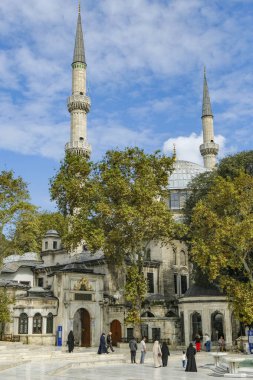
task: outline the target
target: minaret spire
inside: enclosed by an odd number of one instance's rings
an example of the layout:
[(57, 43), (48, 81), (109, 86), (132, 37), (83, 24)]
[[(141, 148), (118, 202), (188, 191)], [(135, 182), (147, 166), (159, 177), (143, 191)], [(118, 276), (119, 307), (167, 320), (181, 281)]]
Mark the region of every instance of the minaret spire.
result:
[(210, 98), (208, 88), (206, 76), (206, 68), (204, 65), (204, 77), (203, 90), (203, 94), (202, 111), (202, 117), (207, 116), (211, 116), (213, 117), (212, 111)]
[(214, 142), (213, 114), (212, 111), (211, 104), (208, 87), (206, 75), (206, 69), (204, 66), (204, 74), (203, 91), (202, 114), (202, 118), (203, 140), (203, 144), (200, 145), (200, 151), (202, 156), (204, 160), (204, 166), (209, 169), (214, 169), (216, 162), (216, 156), (219, 150), (219, 145)]
[(86, 93), (86, 65), (83, 34), (82, 29), (81, 13), (80, 0), (78, 1), (78, 13), (75, 43), (72, 67), (72, 94), (68, 99), (68, 110), (71, 115), (71, 125), (70, 142), (66, 144), (66, 150), (79, 154), (87, 156), (90, 156), (91, 151), (91, 147), (88, 143), (87, 138), (87, 114), (90, 109), (90, 100)]
[(85, 55), (84, 44), (82, 28), (81, 13), (81, 7), (80, 2), (79, 0), (78, 7), (78, 16), (76, 33), (75, 44), (73, 59), (73, 63), (77, 62), (81, 62), (85, 64), (86, 64), (85, 59)]

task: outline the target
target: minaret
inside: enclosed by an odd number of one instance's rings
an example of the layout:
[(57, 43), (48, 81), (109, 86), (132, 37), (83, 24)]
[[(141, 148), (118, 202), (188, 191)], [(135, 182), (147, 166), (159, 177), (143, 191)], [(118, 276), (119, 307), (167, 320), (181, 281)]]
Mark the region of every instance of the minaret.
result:
[(87, 114), (90, 109), (90, 100), (86, 93), (86, 67), (87, 67), (85, 59), (84, 43), (81, 18), (80, 1), (79, 1), (77, 25), (73, 60), (72, 67), (72, 94), (68, 99), (67, 106), (71, 116), (71, 125), (70, 142), (65, 145), (66, 151), (70, 151), (80, 155), (90, 156), (91, 151), (91, 147), (88, 143), (87, 138)]
[(206, 75), (206, 71), (204, 67), (204, 77), (203, 92), (202, 115), (203, 142), (200, 146), (200, 151), (204, 161), (204, 167), (210, 169), (214, 169), (216, 162), (216, 156), (219, 150), (219, 145), (214, 142), (213, 118), (207, 82)]

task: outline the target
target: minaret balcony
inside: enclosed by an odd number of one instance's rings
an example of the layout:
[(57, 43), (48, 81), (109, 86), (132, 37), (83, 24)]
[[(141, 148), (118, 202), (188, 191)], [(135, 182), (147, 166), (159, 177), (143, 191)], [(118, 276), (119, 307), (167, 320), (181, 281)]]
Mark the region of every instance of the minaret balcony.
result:
[(200, 145), (200, 151), (202, 156), (209, 155), (217, 155), (219, 150), (219, 145), (213, 142), (208, 142)]
[(74, 141), (70, 142), (65, 145), (65, 149), (66, 151), (70, 151), (74, 152), (78, 154), (88, 155), (89, 156), (91, 152), (91, 145), (89, 144), (85, 141)]
[(68, 96), (67, 103), (68, 110), (70, 113), (75, 110), (81, 110), (86, 112), (87, 114), (90, 110), (91, 103), (89, 97), (85, 95), (77, 94), (79, 95), (73, 95), (69, 97)]

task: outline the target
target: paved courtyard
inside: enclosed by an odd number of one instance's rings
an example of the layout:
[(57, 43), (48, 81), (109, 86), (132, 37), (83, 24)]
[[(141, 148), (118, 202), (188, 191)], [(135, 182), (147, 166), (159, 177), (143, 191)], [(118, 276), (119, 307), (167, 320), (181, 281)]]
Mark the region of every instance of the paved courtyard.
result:
[(95, 349), (76, 349), (73, 354), (68, 354), (64, 348), (62, 351), (54, 347), (26, 346), (7, 344), (5, 347), (1, 341), (0, 350), (0, 379), (8, 380), (12, 379), (27, 380), (62, 380), (66, 379), (101, 380), (111, 380), (115, 379), (126, 380), (146, 380), (150, 379), (159, 380), (173, 380), (198, 379), (205, 380), (216, 375), (210, 370), (209, 365), (213, 364), (213, 359), (210, 354), (203, 352), (197, 354), (197, 359), (198, 373), (186, 373), (181, 365), (181, 352), (172, 352), (169, 360), (168, 367), (162, 368), (153, 368), (152, 352), (147, 352), (146, 361), (144, 365), (130, 363), (128, 350), (124, 349), (117, 349), (117, 351), (108, 355), (97, 355)]

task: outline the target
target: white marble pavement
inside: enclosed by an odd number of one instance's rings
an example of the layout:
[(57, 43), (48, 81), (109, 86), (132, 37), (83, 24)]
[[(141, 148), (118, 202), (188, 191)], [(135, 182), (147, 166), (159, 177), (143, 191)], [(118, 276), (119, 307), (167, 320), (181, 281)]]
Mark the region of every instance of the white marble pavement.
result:
[[(186, 373), (181, 365), (181, 352), (172, 352), (168, 362), (168, 367), (162, 368), (153, 368), (152, 352), (147, 352), (146, 360), (144, 365), (130, 363), (130, 356), (128, 350), (124, 349), (117, 349), (115, 353), (111, 353), (108, 355), (97, 355), (95, 349), (76, 349), (73, 354), (67, 354), (65, 347), (62, 351), (54, 347), (24, 346), (12, 344), (0, 346), (0, 379), (7, 380), (15, 379), (24, 380), (80, 380), (78, 379), (87, 380), (150, 380), (185, 380), (210, 379), (210, 375), (213, 376), (208, 364), (213, 364), (213, 358), (210, 354), (203, 352), (197, 354), (197, 359), (198, 373)], [(139, 361), (139, 352), (137, 356)]]

